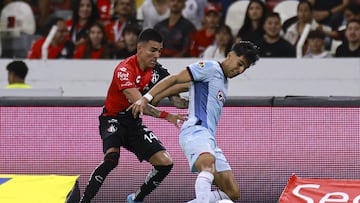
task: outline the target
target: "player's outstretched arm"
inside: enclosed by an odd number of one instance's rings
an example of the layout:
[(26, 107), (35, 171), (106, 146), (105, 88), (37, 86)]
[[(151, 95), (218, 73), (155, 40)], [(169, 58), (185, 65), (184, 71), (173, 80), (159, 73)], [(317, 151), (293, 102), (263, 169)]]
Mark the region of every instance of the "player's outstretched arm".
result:
[(189, 83), (185, 83), (181, 84), (177, 84), (168, 88), (164, 91), (155, 96), (151, 102), (152, 105), (157, 106), (160, 101), (164, 98), (168, 97), (172, 105), (180, 109), (184, 109), (188, 107), (188, 100), (180, 96), (179, 93), (183, 92), (187, 92), (189, 88)]
[(151, 102), (154, 97), (164, 91), (168, 88), (176, 84), (181, 84), (190, 82), (192, 79), (190, 74), (187, 69), (186, 69), (175, 75), (171, 75), (165, 78), (158, 83), (147, 93), (140, 99), (131, 105), (133, 115), (136, 116), (140, 113), (141, 114), (143, 114), (144, 110), (147, 106), (148, 103)]
[[(153, 106), (154, 105), (149, 104), (147, 99), (146, 98), (142, 104), (143, 105), (144, 105), (143, 111), (142, 111), (144, 114), (152, 116), (156, 118), (161, 118), (166, 120), (172, 123), (176, 126), (179, 127), (179, 123), (185, 120), (186, 120), (186, 115), (182, 114), (172, 114), (165, 111), (162, 111)], [(127, 98), (130, 102), (135, 102), (126, 109), (129, 110), (132, 108), (140, 108), (138, 107), (142, 105), (133, 105), (136, 103), (141, 103), (141, 102), (143, 98), (137, 88), (128, 88), (123, 90), (123, 92)], [(134, 114), (134, 118), (138, 116), (138, 114)]]

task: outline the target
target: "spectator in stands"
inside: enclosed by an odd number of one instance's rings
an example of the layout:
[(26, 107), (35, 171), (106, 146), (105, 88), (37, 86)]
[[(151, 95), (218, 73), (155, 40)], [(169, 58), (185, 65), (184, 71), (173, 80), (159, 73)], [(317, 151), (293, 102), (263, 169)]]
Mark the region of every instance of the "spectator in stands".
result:
[(80, 44), (84, 43), (89, 30), (90, 25), (91, 25), (98, 20), (99, 20), (99, 14), (96, 6), (93, 0), (75, 0), (77, 1), (73, 1), (73, 12), (72, 19), (66, 20), (66, 24), (70, 32), (71, 39), (75, 46), (77, 46)]
[(354, 19), (353, 19), (348, 22), (345, 32), (345, 36), (347, 40), (340, 45), (336, 50), (335, 57), (360, 57), (360, 20)]
[(316, 21), (321, 24), (325, 24), (329, 26), (333, 29), (337, 29), (339, 26), (342, 20), (343, 14), (345, 8), (350, 2), (350, 0), (307, 0), (312, 4), (314, 9), (313, 14)]
[(215, 36), (215, 42), (214, 44), (207, 47), (204, 52), (204, 59), (210, 59), (221, 60), (221, 61), (226, 58), (226, 56), (231, 49), (234, 40), (233, 37), (231, 28), (227, 25), (226, 24), (222, 24), (217, 28)]
[(110, 23), (113, 17), (114, 13), (114, 11), (116, 0), (96, 0), (96, 4), (99, 15), (99, 19), (102, 21), (105, 26)]
[(28, 71), (28, 68), (25, 62), (21, 61), (13, 61), (9, 63), (6, 68), (8, 72), (8, 85), (4, 87), (8, 89), (13, 88), (32, 88), (31, 86), (25, 83), (25, 79), (27, 75)]
[(360, 5), (354, 3), (350, 3), (345, 9), (344, 11), (344, 15), (342, 23), (338, 29), (333, 31), (336, 32), (335, 35), (334, 39), (344, 41), (346, 41), (345, 34), (346, 25), (351, 19), (355, 19), (360, 20)]
[(204, 9), (205, 16), (203, 20), (204, 25), (202, 29), (198, 31), (193, 35), (191, 36), (190, 55), (190, 56), (195, 57), (202, 57), (205, 49), (214, 42), (215, 34), (217, 26), (219, 26), (221, 14), (221, 8), (214, 4), (208, 4), (209, 5)]
[(124, 48), (125, 46), (122, 35), (124, 28), (127, 24), (134, 24), (134, 25), (138, 24), (137, 20), (136, 19), (135, 12), (134, 10), (135, 4), (134, 0), (117, 0), (115, 6), (115, 11), (117, 18), (112, 21), (112, 22), (105, 26), (105, 30), (109, 43), (111, 43), (114, 47), (116, 51)]
[(119, 50), (114, 53), (114, 58), (121, 59), (123, 59), (135, 54), (136, 54), (137, 50), (137, 41), (141, 30), (138, 26), (134, 26), (134, 24), (127, 24), (124, 29), (122, 33), (124, 41), (125, 47)]
[(74, 52), (73, 58), (78, 59), (107, 59), (111, 58), (111, 50), (106, 37), (105, 30), (104, 26), (103, 26), (102, 22), (98, 21), (97, 21), (90, 26), (88, 35), (87, 36), (85, 42), (77, 47)]
[(293, 45), (296, 46), (299, 39), (301, 35), (302, 34), (306, 24), (310, 24), (310, 29), (313, 30), (317, 29), (322, 30), (325, 34), (329, 34), (330, 36), (331, 29), (329, 26), (318, 24), (314, 18), (313, 17), (313, 8), (310, 2), (306, 1), (300, 1), (297, 8), (297, 21), (291, 25), (289, 27), (286, 32), (284, 36), (284, 38), (288, 41)]
[(164, 46), (162, 52), (162, 56), (167, 57), (188, 57), (189, 55), (190, 38), (192, 34), (194, 34), (196, 30), (194, 26), (190, 21), (183, 17), (182, 11), (185, 7), (185, 0), (170, 0), (170, 17), (162, 21), (155, 25), (154, 29), (160, 32), (164, 40)]
[[(208, 4), (215, 4), (207, 0), (186, 0), (186, 4), (185, 7), (182, 12), (183, 16), (190, 21), (194, 25), (197, 30), (199, 30), (203, 27), (203, 23), (202, 21), (204, 18), (204, 10)], [(220, 4), (216, 5), (221, 8), (221, 6)]]
[(307, 36), (308, 46), (308, 51), (304, 56), (304, 58), (331, 58), (332, 56), (329, 51), (325, 50), (325, 38), (326, 36), (322, 31), (318, 30), (312, 30), (311, 32), (310, 30), (308, 37)]
[(42, 47), (52, 27), (55, 25), (57, 26), (57, 30), (53, 38), (48, 47), (48, 53), (47, 58), (49, 59), (68, 58), (72, 58), (74, 47), (73, 43), (70, 41), (69, 36), (69, 32), (66, 26), (64, 19), (60, 18), (56, 17), (58, 18), (53, 18), (48, 21), (50, 22), (47, 22), (44, 30), (43, 37), (34, 42), (28, 53), (27, 58), (30, 59), (41, 59), (42, 57)]
[(257, 44), (262, 37), (264, 33), (263, 26), (265, 19), (266, 14), (267, 12), (266, 7), (264, 1), (260, 0), (251, 0), (249, 3), (247, 8), (243, 26), (240, 29), (236, 37), (236, 41), (244, 40), (248, 40), (253, 42)]
[(279, 14), (277, 13), (270, 13), (265, 17), (264, 28), (265, 34), (259, 42), (258, 44), (260, 48), (260, 56), (265, 57), (295, 57), (296, 55), (295, 51), (295, 47), (287, 41), (281, 36), (281, 19)]
[(140, 9), (139, 10), (143, 19), (143, 29), (152, 28), (158, 23), (163, 20), (164, 20), (169, 17), (170, 13), (169, 4), (169, 0), (145, 0)]

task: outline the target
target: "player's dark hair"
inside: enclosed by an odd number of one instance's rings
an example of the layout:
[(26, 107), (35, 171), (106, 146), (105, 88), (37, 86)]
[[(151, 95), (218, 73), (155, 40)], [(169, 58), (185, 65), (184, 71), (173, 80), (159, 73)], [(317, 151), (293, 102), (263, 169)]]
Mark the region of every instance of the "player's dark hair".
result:
[(26, 76), (28, 72), (28, 68), (26, 64), (22, 61), (12, 61), (14, 62), (9, 63), (6, 68), (8, 71), (13, 73), (17, 76), (23, 79), (25, 79)]
[(147, 42), (151, 40), (151, 41), (155, 41), (160, 43), (163, 42), (163, 39), (160, 33), (154, 29), (150, 28), (148, 29), (146, 29), (141, 32), (138, 39), (138, 42)]
[(235, 52), (237, 56), (244, 56), (248, 61), (250, 65), (254, 65), (257, 60), (259, 60), (259, 47), (249, 41), (241, 41), (239, 42), (234, 44), (231, 50)]

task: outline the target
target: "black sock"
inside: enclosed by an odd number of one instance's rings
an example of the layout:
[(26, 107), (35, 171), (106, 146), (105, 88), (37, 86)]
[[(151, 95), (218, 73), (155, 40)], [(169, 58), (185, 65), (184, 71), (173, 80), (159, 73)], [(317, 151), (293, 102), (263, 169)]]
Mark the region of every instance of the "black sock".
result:
[(83, 195), (80, 201), (80, 203), (90, 203), (90, 200), (94, 198), (96, 194), (105, 180), (106, 177), (111, 171), (113, 169), (117, 166), (119, 155), (114, 153), (114, 154), (110, 153), (110, 154), (106, 156), (104, 161), (94, 170), (88, 183), (86, 187)]
[(164, 179), (170, 172), (173, 166), (174, 165), (169, 165), (167, 166), (154, 166), (154, 167), (149, 173), (144, 183), (136, 193), (135, 196), (134, 201), (143, 201), (146, 195), (150, 194)]

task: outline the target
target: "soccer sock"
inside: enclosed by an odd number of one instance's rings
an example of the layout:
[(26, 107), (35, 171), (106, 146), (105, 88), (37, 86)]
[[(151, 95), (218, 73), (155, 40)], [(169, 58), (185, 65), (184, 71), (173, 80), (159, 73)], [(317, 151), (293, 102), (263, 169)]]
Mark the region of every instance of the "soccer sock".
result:
[(93, 199), (97, 192), (98, 192), (106, 177), (110, 172), (111, 170), (117, 166), (119, 157), (119, 154), (114, 152), (107, 155), (106, 155), (104, 160), (92, 173), (87, 186), (86, 187), (83, 195), (80, 201), (80, 203), (90, 203), (90, 200)]
[(223, 200), (225, 199), (230, 200), (230, 199), (223, 191), (219, 190), (214, 190), (216, 191), (211, 191), (210, 200), (209, 198), (209, 203), (217, 203), (215, 202), (219, 200)]
[[(230, 199), (223, 191), (219, 190), (214, 190), (216, 191), (211, 191), (210, 200), (209, 198), (209, 203), (216, 203), (216, 201), (227, 199), (230, 200)], [(188, 203), (197, 203), (196, 199), (192, 200), (187, 202)]]
[(211, 185), (213, 181), (214, 177), (212, 173), (205, 171), (203, 171), (199, 173), (195, 183), (195, 187), (196, 199), (197, 203), (209, 203), (211, 189)]
[(134, 202), (135, 201), (143, 201), (146, 195), (150, 194), (156, 187), (160, 185), (160, 184), (164, 179), (170, 172), (173, 166), (173, 164), (166, 166), (154, 166), (154, 167), (148, 174), (143, 185), (140, 188), (135, 194)]

